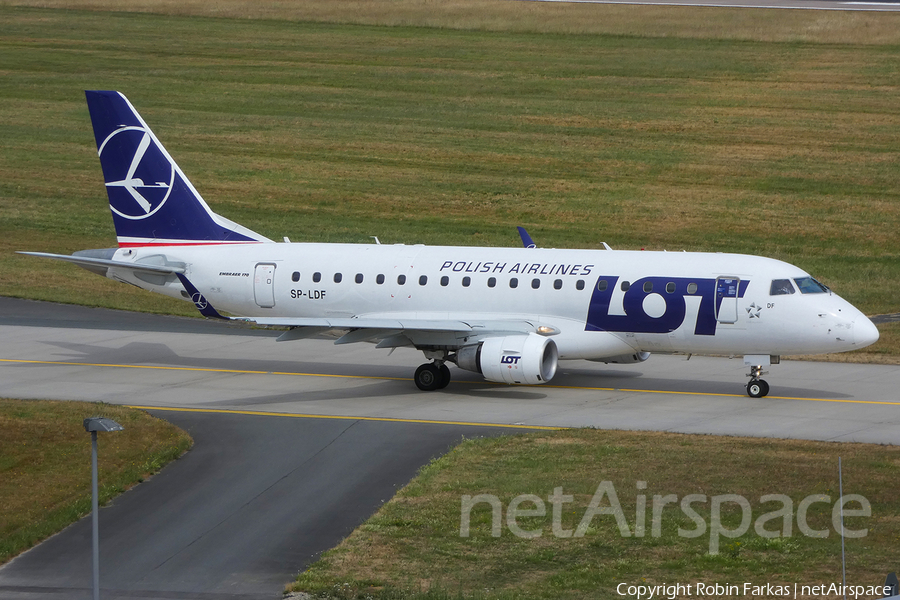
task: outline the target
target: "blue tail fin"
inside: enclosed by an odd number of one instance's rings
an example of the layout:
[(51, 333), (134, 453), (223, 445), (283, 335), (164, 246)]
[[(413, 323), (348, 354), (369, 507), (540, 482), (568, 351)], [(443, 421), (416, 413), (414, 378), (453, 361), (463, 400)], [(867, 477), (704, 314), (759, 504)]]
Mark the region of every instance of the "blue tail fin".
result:
[(213, 212), (124, 95), (114, 91), (85, 91), (118, 240), (120, 246), (183, 245), (261, 242), (272, 241)]

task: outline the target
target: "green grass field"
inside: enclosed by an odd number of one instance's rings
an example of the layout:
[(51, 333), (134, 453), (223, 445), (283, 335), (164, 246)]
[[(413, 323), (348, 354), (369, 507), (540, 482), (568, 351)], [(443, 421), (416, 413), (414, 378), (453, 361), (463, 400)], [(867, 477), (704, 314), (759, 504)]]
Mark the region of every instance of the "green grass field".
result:
[[(899, 123), (897, 43), (767, 42), (715, 38), (750, 37), (754, 28), (743, 25), (742, 35), (717, 30), (707, 17), (709, 31), (683, 33), (684, 38), (392, 27), (0, 7), (0, 294), (164, 312), (191, 313), (189, 306), (102, 281), (67, 265), (59, 265), (11, 254), (14, 249), (64, 251), (115, 245), (82, 89), (110, 88), (125, 91), (215, 210), (277, 240), (518, 245), (514, 226), (523, 224), (543, 246), (738, 251), (790, 260), (826, 282), (869, 314), (896, 311)], [(729, 10), (717, 27), (740, 29)], [(772, 24), (771, 11), (760, 11), (762, 24)], [(879, 15), (883, 23), (900, 23), (893, 15)]]
[[(841, 581), (841, 541), (832, 519), (838, 495), (838, 456), (842, 457), (844, 494), (860, 494), (871, 504), (871, 516), (848, 516), (862, 504), (847, 504), (846, 529), (866, 532), (863, 537), (846, 538), (847, 583), (868, 586), (882, 583), (887, 572), (895, 570), (900, 527), (897, 516), (900, 505), (892, 486), (900, 460), (898, 447), (617, 431), (569, 430), (467, 441), (421, 470), (418, 476), (370, 519), (301, 575), (292, 587), (328, 598), (432, 600), (471, 599), (534, 599), (635, 598), (634, 594), (617, 594), (618, 585), (738, 584), (741, 594), (680, 594), (679, 598), (728, 597), (778, 598), (774, 593), (743, 593), (743, 584), (789, 586), (793, 598), (794, 586)], [(721, 503), (721, 527), (738, 533), (745, 518), (745, 533), (732, 538), (716, 534), (717, 550), (711, 552), (713, 496), (740, 495), (748, 502), (744, 510), (733, 500)], [(492, 504), (464, 505), (464, 495), (490, 494), (500, 500), (499, 536), (492, 536)], [(585, 516), (601, 482), (609, 482), (597, 507), (621, 507), (621, 525), (613, 513)], [(513, 523), (531, 536), (517, 537), (510, 526), (511, 500), (527, 494), (534, 495), (519, 505)], [(782, 500), (763, 499), (769, 493), (790, 497), (788, 515), (763, 518), (786, 506)], [(696, 518), (681, 510), (679, 502), (696, 493)], [(811, 495), (827, 496), (830, 501), (812, 503), (801, 512), (801, 503)], [(820, 537), (806, 535), (799, 522), (804, 511), (806, 526)], [(665, 507), (656, 497), (674, 496)], [(559, 508), (552, 507), (552, 495), (557, 495)], [(654, 520), (654, 503), (661, 507)]]
[(102, 505), (127, 489), (154, 474), (166, 464), (182, 455), (193, 442), (188, 434), (174, 426), (142, 411), (99, 403), (10, 400), (0, 398), (0, 499), (0, 564), (91, 512), (91, 436), (83, 429), (83, 419), (94, 416), (112, 418), (124, 427), (123, 431), (100, 435), (98, 441), (99, 500)]

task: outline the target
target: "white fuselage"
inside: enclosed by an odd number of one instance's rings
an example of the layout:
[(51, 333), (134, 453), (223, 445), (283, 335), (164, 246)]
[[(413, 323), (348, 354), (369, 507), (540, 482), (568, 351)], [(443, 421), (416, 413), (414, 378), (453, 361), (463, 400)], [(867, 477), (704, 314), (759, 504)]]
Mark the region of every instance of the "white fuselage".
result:
[[(215, 308), (245, 317), (406, 318), (465, 321), (526, 320), (557, 329), (554, 337), (561, 359), (600, 359), (633, 351), (752, 355), (806, 354), (845, 351), (870, 344), (879, 335), (873, 324), (851, 304), (827, 290), (803, 291), (798, 284), (809, 275), (801, 269), (779, 260), (736, 254), (631, 251), (292, 243), (254, 243), (130, 248), (116, 251), (115, 261), (185, 263), (187, 277)], [(110, 268), (108, 276), (175, 297), (184, 297), (183, 287), (175, 277), (137, 277), (126, 269)], [(773, 294), (773, 280), (794, 281), (792, 293)]]

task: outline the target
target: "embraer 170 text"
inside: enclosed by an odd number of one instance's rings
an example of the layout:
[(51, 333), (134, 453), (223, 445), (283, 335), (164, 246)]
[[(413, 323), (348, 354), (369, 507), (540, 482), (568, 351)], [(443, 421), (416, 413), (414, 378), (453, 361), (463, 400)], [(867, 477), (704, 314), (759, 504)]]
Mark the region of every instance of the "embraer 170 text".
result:
[[(70, 256), (28, 253), (72, 262), (106, 277), (177, 298), (191, 299), (205, 317), (240, 319), (289, 328), (277, 341), (298, 340), (333, 330), (342, 334), (335, 344), (370, 341), (378, 348), (415, 347), (430, 361), (416, 369), (415, 382), (422, 391), (443, 388), (450, 382), (449, 362), (498, 383), (539, 384), (552, 380), (559, 360), (582, 359), (607, 363), (636, 363), (646, 360), (651, 352), (742, 356), (750, 369), (747, 393), (755, 398), (768, 394), (768, 384), (760, 378), (764, 366), (779, 362), (779, 356), (838, 352), (863, 348), (878, 340), (878, 330), (865, 315), (799, 268), (774, 259), (736, 254), (550, 249), (536, 248), (523, 230), (523, 248), (447, 247), (365, 244), (276, 243), (213, 212), (123, 94), (110, 91), (88, 91), (86, 95), (118, 240), (118, 248), (79, 251)], [(219, 309), (241, 317), (222, 317)]]

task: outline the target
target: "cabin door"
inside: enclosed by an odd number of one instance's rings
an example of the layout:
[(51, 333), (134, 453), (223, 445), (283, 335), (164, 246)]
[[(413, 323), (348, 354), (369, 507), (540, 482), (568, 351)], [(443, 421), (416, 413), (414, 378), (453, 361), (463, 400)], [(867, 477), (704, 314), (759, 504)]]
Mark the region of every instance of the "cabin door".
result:
[(716, 285), (716, 292), (717, 320), (721, 323), (736, 323), (738, 316), (738, 308), (737, 304), (739, 284), (740, 282), (739, 278), (731, 277), (718, 277)]

